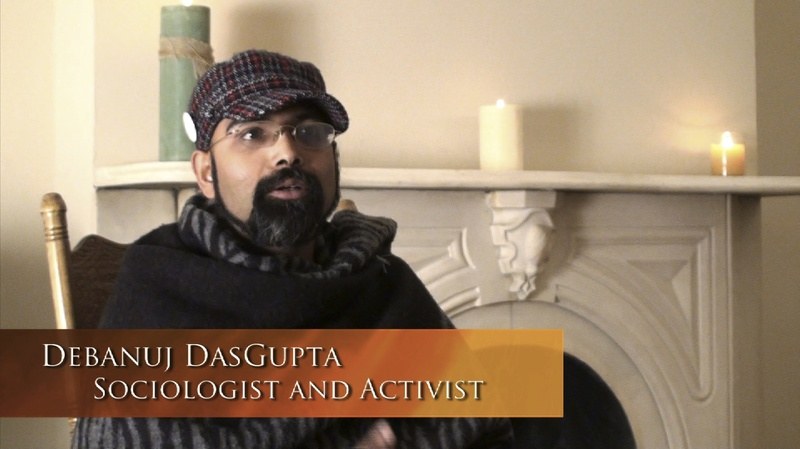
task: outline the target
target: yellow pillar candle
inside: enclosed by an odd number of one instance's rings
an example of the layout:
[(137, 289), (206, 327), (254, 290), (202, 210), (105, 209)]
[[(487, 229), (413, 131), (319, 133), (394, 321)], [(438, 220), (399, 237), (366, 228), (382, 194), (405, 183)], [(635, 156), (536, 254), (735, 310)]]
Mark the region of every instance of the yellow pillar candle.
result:
[(735, 143), (731, 132), (727, 131), (722, 134), (720, 144), (711, 144), (711, 167), (712, 175), (731, 176), (737, 176), (744, 175), (745, 167), (745, 146), (742, 144)]
[(498, 100), (495, 105), (488, 105), (480, 107), (480, 167), (484, 170), (523, 170), (522, 120), (522, 108), (517, 105), (507, 104), (502, 100)]

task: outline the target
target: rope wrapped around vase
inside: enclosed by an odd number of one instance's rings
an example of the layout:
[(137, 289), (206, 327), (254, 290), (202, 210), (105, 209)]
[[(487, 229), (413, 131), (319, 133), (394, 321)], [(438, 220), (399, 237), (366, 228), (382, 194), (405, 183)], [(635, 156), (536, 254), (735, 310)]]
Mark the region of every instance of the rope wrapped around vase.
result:
[(170, 58), (181, 59), (187, 59), (191, 60), (196, 78), (201, 77), (214, 63), (212, 47), (206, 43), (196, 39), (185, 37), (160, 37), (159, 59), (166, 59)]

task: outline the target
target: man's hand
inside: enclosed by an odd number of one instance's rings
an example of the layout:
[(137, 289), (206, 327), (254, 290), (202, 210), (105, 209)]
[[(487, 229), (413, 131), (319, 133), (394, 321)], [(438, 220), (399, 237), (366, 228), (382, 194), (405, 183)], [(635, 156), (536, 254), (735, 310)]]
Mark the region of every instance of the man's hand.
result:
[(396, 447), (396, 438), (390, 426), (386, 420), (381, 419), (374, 424), (363, 438), (355, 445), (354, 449), (392, 449)]

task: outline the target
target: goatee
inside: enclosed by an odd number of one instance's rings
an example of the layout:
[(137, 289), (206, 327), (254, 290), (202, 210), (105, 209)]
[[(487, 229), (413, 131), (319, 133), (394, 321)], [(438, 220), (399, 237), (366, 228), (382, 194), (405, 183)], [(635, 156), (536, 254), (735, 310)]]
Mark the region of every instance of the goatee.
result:
[[(231, 213), (225, 205), (220, 192), (218, 183), (214, 183), (216, 198), (216, 213), (226, 220), (255, 246), (262, 249), (271, 248), (289, 248), (298, 246), (310, 241), (314, 238), (326, 217), (331, 211), (324, 210), (324, 198), (321, 184), (315, 176), (307, 173), (296, 167), (288, 167), (280, 170), (271, 175), (261, 179), (254, 190), (252, 212), (245, 223)], [(283, 199), (272, 197), (270, 193), (281, 187), (283, 183), (300, 185), (304, 190), (303, 195), (296, 199)], [(216, 172), (216, 165), (212, 158), (212, 167), (214, 179), (218, 179)]]
[[(283, 248), (294, 247), (309, 242), (317, 235), (319, 228), (325, 220), (324, 199), (322, 187), (318, 179), (296, 167), (282, 169), (271, 175), (261, 179), (255, 187), (252, 212), (246, 223), (247, 230), (252, 241), (259, 247), (276, 247)], [(299, 186), (304, 192), (298, 199), (279, 199), (270, 194), (276, 190), (285, 189), (287, 185)]]

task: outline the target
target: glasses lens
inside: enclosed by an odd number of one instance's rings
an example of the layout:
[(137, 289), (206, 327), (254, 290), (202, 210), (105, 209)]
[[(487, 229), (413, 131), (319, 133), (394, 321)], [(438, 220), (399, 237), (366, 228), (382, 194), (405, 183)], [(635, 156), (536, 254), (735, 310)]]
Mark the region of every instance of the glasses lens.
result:
[(324, 148), (332, 144), (336, 135), (335, 129), (330, 124), (318, 122), (305, 123), (295, 126), (286, 125), (282, 126), (266, 121), (243, 124), (230, 132), (229, 135), (234, 135), (238, 145), (254, 149), (271, 146), (275, 144), (282, 132), (291, 134), (297, 143), (306, 147), (318, 149)]
[(236, 137), (237, 142), (249, 148), (256, 148), (270, 146), (274, 144), (277, 139), (279, 128), (273, 124), (263, 122), (261, 123), (254, 123), (244, 124), (232, 132)]
[(298, 125), (295, 130), (295, 138), (297, 142), (305, 146), (313, 148), (323, 148), (329, 145), (334, 141), (335, 135), (335, 130), (331, 125), (324, 123), (319, 123), (315, 122)]

